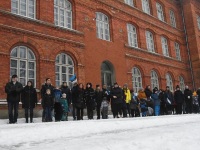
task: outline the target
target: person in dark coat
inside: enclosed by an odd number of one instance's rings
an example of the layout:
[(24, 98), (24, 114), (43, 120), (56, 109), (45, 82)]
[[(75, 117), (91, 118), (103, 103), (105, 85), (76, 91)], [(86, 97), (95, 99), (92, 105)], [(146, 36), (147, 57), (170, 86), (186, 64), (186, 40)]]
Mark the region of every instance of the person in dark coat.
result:
[(94, 110), (96, 106), (95, 97), (95, 92), (93, 88), (92, 89), (92, 85), (91, 83), (87, 83), (86, 85), (85, 94), (85, 98), (86, 102), (87, 110), (88, 119), (93, 119), (93, 110)]
[(154, 112), (155, 116), (159, 116), (160, 114), (160, 105), (159, 92), (157, 87), (156, 86), (153, 90), (153, 94), (151, 96), (153, 100), (154, 104)]
[(102, 94), (103, 98), (106, 97), (108, 102), (110, 102), (110, 91), (108, 90), (106, 85), (104, 83), (102, 90)]
[(200, 87), (196, 92), (198, 96), (198, 99), (200, 105)]
[(102, 93), (100, 85), (96, 85), (95, 96), (95, 101), (97, 105), (96, 107), (97, 115), (97, 119), (100, 119), (101, 110), (100, 107), (101, 109), (101, 105), (103, 98), (103, 91)]
[[(9, 121), (10, 124), (15, 123), (17, 123), (18, 114), (18, 110), (20, 99), (21, 93), (23, 89), (23, 87), (21, 83), (17, 81), (18, 79), (17, 75), (13, 75), (11, 81), (12, 82), (8, 82), (5, 87), (5, 91), (7, 94), (8, 109)], [(14, 113), (13, 115), (13, 111), (14, 109)]]
[(172, 109), (174, 102), (174, 97), (172, 92), (170, 91), (169, 86), (166, 86), (166, 89), (164, 97), (166, 105), (166, 110), (167, 114), (172, 114)]
[(52, 120), (52, 114), (51, 112), (54, 105), (54, 98), (51, 93), (51, 90), (49, 89), (47, 89), (45, 95), (43, 96), (42, 105), (43, 109), (45, 113), (44, 120), (46, 122), (51, 122)]
[(192, 96), (192, 91), (188, 88), (190, 87), (186, 86), (184, 92), (184, 98), (186, 106), (186, 113), (190, 113), (191, 115), (192, 111), (192, 104), (193, 106), (192, 101), (193, 103)]
[(165, 91), (161, 89), (160, 88), (159, 98), (161, 102), (160, 103), (160, 115), (162, 115), (169, 114), (167, 112), (165, 98)]
[(28, 123), (28, 112), (30, 112), (30, 123), (33, 123), (33, 110), (37, 104), (37, 95), (36, 90), (33, 86), (32, 81), (28, 81), (26, 86), (24, 88), (21, 96), (22, 104), (22, 108), (26, 109), (25, 110), (25, 115), (26, 123)]
[(62, 95), (64, 92), (67, 96), (68, 106), (70, 106), (72, 99), (72, 94), (70, 89), (67, 85), (67, 82), (63, 82), (62, 87), (61, 85), (61, 89)]
[[(52, 86), (51, 81), (51, 79), (50, 78), (46, 78), (46, 82), (43, 86), (42, 84), (41, 93), (41, 97), (43, 102), (43, 99), (46, 93), (46, 90), (49, 89), (50, 91), (51, 96), (54, 97), (54, 86)], [(45, 114), (45, 113), (43, 110), (42, 117), (42, 121), (46, 121), (44, 120)]]
[(152, 93), (150, 85), (146, 86), (146, 87), (144, 91), (146, 95), (147, 98), (146, 103), (148, 107), (150, 107), (154, 109), (154, 104), (151, 98)]
[(184, 100), (184, 95), (180, 89), (180, 88), (177, 84), (176, 89), (176, 91), (174, 93), (174, 99), (176, 103), (177, 107), (177, 112), (175, 113), (179, 114), (182, 114), (182, 108)]
[(114, 86), (112, 90), (111, 91), (110, 95), (111, 99), (111, 103), (113, 106), (112, 105), (113, 117), (115, 118), (119, 118), (118, 115), (118, 113), (119, 115), (123, 105), (123, 92), (122, 90), (117, 83), (114, 83)]

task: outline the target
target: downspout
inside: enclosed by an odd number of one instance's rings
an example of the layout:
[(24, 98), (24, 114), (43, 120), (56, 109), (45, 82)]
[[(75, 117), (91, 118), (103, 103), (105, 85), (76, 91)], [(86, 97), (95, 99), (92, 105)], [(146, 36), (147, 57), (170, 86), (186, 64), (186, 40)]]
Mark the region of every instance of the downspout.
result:
[(183, 9), (183, 5), (182, 0), (180, 0), (181, 5), (181, 9), (182, 13), (180, 14), (182, 14), (182, 18), (184, 29), (186, 43), (188, 55), (189, 61), (190, 71), (192, 80), (193, 90), (196, 90), (195, 82), (194, 81), (194, 76), (192, 64), (191, 59), (191, 57), (189, 45), (187, 32), (186, 27), (184, 14)]

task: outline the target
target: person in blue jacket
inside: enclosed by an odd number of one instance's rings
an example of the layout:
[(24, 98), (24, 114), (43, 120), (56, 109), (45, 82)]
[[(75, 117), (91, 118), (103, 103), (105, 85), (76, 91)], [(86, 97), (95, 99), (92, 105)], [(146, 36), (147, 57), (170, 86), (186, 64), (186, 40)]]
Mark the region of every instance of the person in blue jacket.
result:
[(155, 116), (159, 116), (160, 114), (160, 102), (158, 89), (156, 86), (153, 90), (153, 92), (151, 96), (152, 100), (153, 98), (154, 106), (154, 110)]

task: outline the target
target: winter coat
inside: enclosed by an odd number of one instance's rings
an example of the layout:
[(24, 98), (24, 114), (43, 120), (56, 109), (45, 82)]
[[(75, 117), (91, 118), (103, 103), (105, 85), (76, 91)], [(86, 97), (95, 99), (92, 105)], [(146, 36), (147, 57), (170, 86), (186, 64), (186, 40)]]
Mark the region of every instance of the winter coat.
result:
[(144, 92), (145, 92), (147, 98), (150, 98), (151, 94), (152, 96), (152, 91), (146, 87)]
[(23, 87), (21, 83), (20, 82), (16, 82), (14, 85), (12, 81), (8, 83), (7, 83), (5, 87), (5, 91), (7, 94), (7, 102), (20, 102), (20, 96), (23, 89)]
[(106, 89), (103, 88), (102, 91), (102, 95), (103, 99), (105, 96), (109, 102), (110, 100), (110, 91)]
[(151, 96), (152, 99), (154, 103), (154, 106), (160, 106), (160, 102), (159, 95), (158, 93), (153, 93)]
[(165, 93), (166, 92), (162, 91), (159, 93), (160, 105), (165, 105)]
[(103, 108), (107, 108), (108, 110), (109, 104), (107, 100), (103, 100), (101, 104), (100, 110), (101, 110), (102, 112)]
[(43, 97), (42, 102), (42, 107), (44, 108), (49, 107), (53, 107), (54, 103), (54, 99), (52, 95), (51, 94), (47, 95), (49, 94), (45, 94)]
[(62, 98), (61, 97), (60, 102), (63, 112), (61, 119), (63, 121), (67, 121), (68, 119), (67, 120), (68, 108), (68, 100), (64, 98)]
[(139, 91), (138, 94), (138, 96), (137, 96), (139, 100), (144, 99), (146, 99), (147, 98), (145, 92), (143, 91)]
[(43, 86), (42, 84), (41, 93), (42, 100), (45, 94), (46, 94), (46, 90), (49, 89), (50, 89), (52, 97), (54, 97), (54, 88), (51, 84), (49, 85), (45, 83)]
[(37, 95), (35, 87), (34, 89), (33, 86), (25, 86), (23, 90), (21, 95), (22, 105), (23, 108), (35, 108), (35, 106), (37, 103)]
[(64, 93), (68, 96), (66, 97), (68, 101), (68, 103), (69, 105), (72, 101), (72, 93), (69, 87), (67, 86), (62, 85), (61, 88), (62, 95)]
[(60, 98), (62, 97), (62, 93), (60, 89), (55, 89), (53, 90), (55, 102), (59, 102)]
[(85, 93), (84, 89), (79, 88), (78, 84), (77, 86), (73, 87), (72, 92), (72, 97), (73, 105), (78, 108), (80, 109), (81, 107), (82, 109), (85, 108), (85, 102), (84, 91)]
[[(116, 89), (115, 87), (111, 90), (110, 97), (111, 95), (111, 100), (112, 104), (118, 104), (123, 103), (123, 93), (122, 89), (118, 87)], [(116, 96), (116, 98), (113, 98), (113, 96)]]
[[(168, 105), (173, 105), (174, 104), (174, 100), (173, 93), (170, 91), (165, 91), (164, 100), (165, 98), (165, 104)], [(170, 103), (168, 101), (169, 99)]]
[(174, 99), (176, 103), (176, 104), (180, 104), (184, 102), (184, 97), (183, 93), (179, 90), (178, 90), (174, 92)]
[(96, 89), (95, 94), (95, 100), (97, 104), (97, 107), (100, 107), (102, 102), (103, 96), (103, 92), (101, 91), (97, 91)]
[(125, 99), (126, 103), (130, 103), (131, 99), (131, 94), (129, 89), (127, 88), (128, 89), (123, 89), (123, 91), (125, 95)]
[(136, 95), (135, 97), (134, 94), (130, 94), (133, 96), (131, 96), (132, 98), (130, 104), (130, 109), (136, 110), (138, 106), (138, 103)]
[(93, 88), (92, 87), (91, 85), (90, 88), (86, 88), (84, 95), (85, 97), (87, 107), (95, 109), (94, 108), (96, 107), (95, 96), (95, 92)]
[(185, 89), (184, 92), (184, 98), (186, 103), (192, 103), (192, 91), (188, 89)]

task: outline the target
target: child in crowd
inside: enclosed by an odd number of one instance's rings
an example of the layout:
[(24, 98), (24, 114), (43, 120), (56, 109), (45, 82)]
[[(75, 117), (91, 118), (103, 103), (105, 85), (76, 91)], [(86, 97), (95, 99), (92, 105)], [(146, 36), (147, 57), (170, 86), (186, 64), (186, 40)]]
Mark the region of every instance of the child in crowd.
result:
[(60, 102), (62, 109), (61, 121), (68, 121), (68, 101), (66, 97), (68, 96), (64, 93), (63, 92), (61, 99), (60, 97)]
[(100, 107), (102, 115), (102, 119), (108, 119), (108, 108), (109, 104), (106, 97), (104, 97), (102, 102), (101, 105), (101, 109)]
[(141, 99), (140, 102), (140, 107), (142, 115), (142, 117), (143, 117), (147, 116), (147, 112), (148, 110), (147, 106), (146, 101), (145, 99)]
[(52, 115), (51, 110), (52, 112), (54, 102), (53, 97), (51, 94), (51, 90), (49, 89), (47, 89), (43, 99), (42, 102), (42, 106), (44, 110), (45, 114), (44, 119), (45, 122), (51, 122), (52, 120)]

